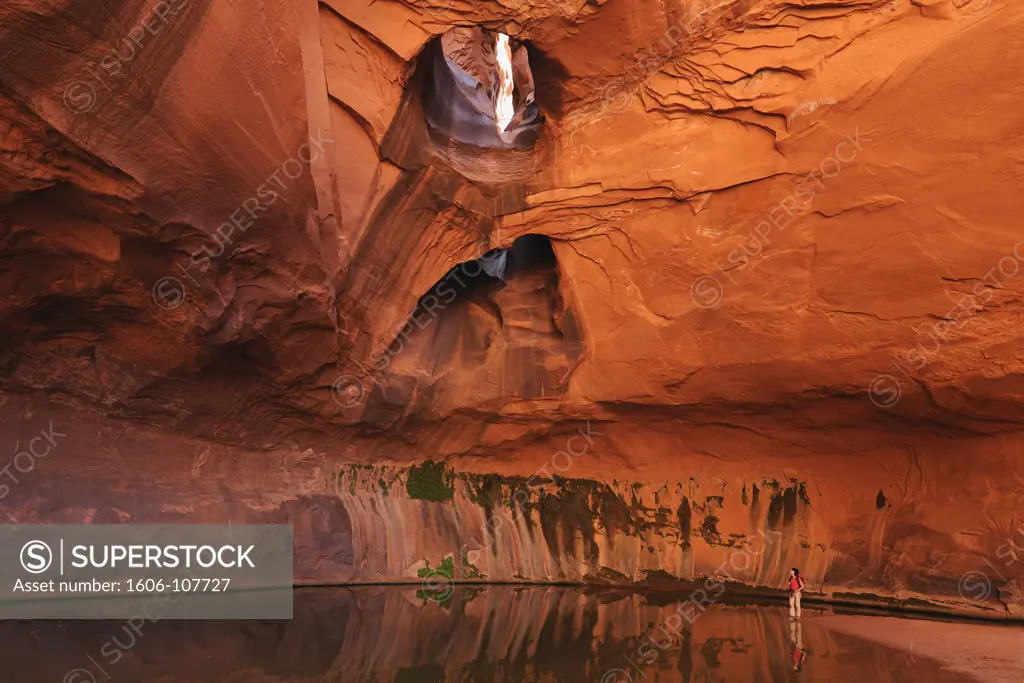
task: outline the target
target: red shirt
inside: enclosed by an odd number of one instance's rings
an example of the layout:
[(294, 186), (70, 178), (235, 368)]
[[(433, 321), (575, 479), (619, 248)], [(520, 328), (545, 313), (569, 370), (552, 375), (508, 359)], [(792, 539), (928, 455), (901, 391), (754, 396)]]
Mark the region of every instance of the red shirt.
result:
[(801, 589), (801, 580), (797, 577), (790, 577), (789, 584), (789, 589), (792, 591), (796, 591)]

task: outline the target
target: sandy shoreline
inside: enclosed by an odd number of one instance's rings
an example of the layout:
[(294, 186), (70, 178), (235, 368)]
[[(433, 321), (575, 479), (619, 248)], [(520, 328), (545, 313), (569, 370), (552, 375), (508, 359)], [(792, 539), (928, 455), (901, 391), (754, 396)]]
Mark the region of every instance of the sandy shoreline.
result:
[(967, 675), (982, 683), (1024, 683), (1024, 628), (1017, 626), (1007, 626), (962, 622), (949, 622), (881, 616), (840, 615), (828, 614), (818, 616), (806, 612), (802, 620), (805, 625), (813, 625), (854, 636), (938, 661), (948, 670)]

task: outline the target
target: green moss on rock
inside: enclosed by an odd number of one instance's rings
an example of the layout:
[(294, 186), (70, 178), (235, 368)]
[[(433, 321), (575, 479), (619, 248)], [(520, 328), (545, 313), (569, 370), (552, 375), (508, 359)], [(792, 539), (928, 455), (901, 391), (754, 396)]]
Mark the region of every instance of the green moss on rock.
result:
[(431, 568), (430, 562), (425, 560), (426, 566), (418, 570), (417, 576), (421, 578), (442, 577), (449, 579), (454, 579), (455, 568), (454, 567), (454, 558), (449, 555), (435, 568)]
[(407, 492), (410, 498), (438, 502), (445, 502), (451, 500), (454, 494), (454, 476), (445, 463), (436, 463), (428, 459), (425, 463), (410, 468), (406, 482)]

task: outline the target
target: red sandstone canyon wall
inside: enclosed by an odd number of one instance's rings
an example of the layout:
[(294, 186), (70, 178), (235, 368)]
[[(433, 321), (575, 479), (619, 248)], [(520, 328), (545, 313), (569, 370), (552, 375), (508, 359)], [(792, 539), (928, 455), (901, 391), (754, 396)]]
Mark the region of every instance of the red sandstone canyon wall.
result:
[[(489, 579), (536, 581), (699, 579), (750, 559), (735, 580), (764, 588), (778, 586), (788, 566), (801, 566), (823, 597), (856, 600), (869, 596), (1000, 616), (1021, 616), (1022, 477), (1021, 194), (1015, 191), (1021, 163), (1024, 7), (1000, 0), (847, 3), (689, 2), (312, 2), (23, 0), (0, 7), (0, 452), (12, 463), (0, 509), (7, 521), (291, 521), (296, 527), (302, 581), (409, 580), (497, 528), (470, 563)], [(535, 149), (519, 156), (444, 146), (423, 125), (421, 51), (454, 25), (487, 25), (527, 44), (545, 125)], [(474, 258), (526, 235), (546, 235), (554, 257), (484, 287), (458, 279)], [(409, 468), (430, 458), (454, 476), (450, 500), (409, 498)], [(69, 435), (46, 457), (14, 460), (51, 421)], [(528, 480), (531, 510), (514, 512), (516, 494)], [(587, 424), (602, 436), (566, 443)], [(378, 468), (352, 484), (352, 466)]]

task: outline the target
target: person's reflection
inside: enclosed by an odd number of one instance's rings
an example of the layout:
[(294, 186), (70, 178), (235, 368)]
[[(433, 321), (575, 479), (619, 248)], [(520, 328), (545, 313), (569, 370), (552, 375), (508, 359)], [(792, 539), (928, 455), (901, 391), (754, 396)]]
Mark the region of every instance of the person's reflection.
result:
[(807, 658), (807, 654), (803, 647), (802, 636), (802, 623), (798, 621), (790, 621), (790, 630), (792, 649), (793, 669), (797, 672), (802, 671), (805, 662)]

